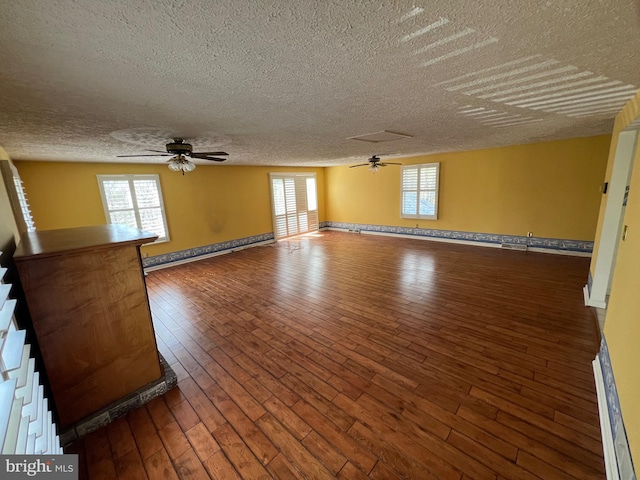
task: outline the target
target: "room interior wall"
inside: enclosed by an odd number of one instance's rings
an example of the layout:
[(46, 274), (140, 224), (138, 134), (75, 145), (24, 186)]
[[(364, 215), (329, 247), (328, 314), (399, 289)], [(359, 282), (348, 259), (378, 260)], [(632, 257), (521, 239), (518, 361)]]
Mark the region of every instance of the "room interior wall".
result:
[[(613, 129), (605, 176), (601, 182), (610, 182), (614, 163), (619, 133), (640, 115), (640, 90), (625, 106), (616, 117)], [(601, 196), (599, 213), (596, 230), (592, 259), (598, 258), (597, 257), (604, 219), (604, 213), (606, 208), (608, 196), (603, 194)], [(595, 275), (595, 262), (593, 259), (590, 265), (590, 274)]]
[[(638, 368), (640, 364), (640, 351), (638, 344), (640, 337), (640, 323), (637, 318), (640, 307), (640, 236), (640, 169), (636, 164), (631, 176), (628, 201), (623, 222), (628, 230), (627, 239), (620, 242), (606, 315), (604, 331), (623, 418), (632, 457), (636, 463), (640, 460), (640, 375)], [(640, 116), (640, 91), (625, 107), (618, 116), (614, 128), (614, 137)], [(640, 147), (636, 153), (636, 162), (640, 155)], [(595, 257), (592, 258), (592, 269), (595, 263)]]
[(600, 200), (600, 188), (605, 172), (610, 141), (609, 135), (462, 152), (438, 154), (400, 159), (403, 164), (440, 162), (440, 192), (438, 220), (400, 219), (400, 167), (388, 166), (371, 175), (367, 168), (329, 167), (326, 173), (326, 215), (328, 221), (351, 223), (423, 228), (524, 236), (530, 231), (537, 237), (593, 241), (594, 237)]
[(152, 256), (273, 232), (269, 180), (269, 172), (282, 172), (311, 171), (317, 173), (319, 221), (325, 221), (324, 168), (253, 167), (220, 165), (212, 166), (198, 166), (195, 171), (184, 175), (171, 171), (164, 165), (80, 163), (56, 162), (15, 161), (16, 166), (24, 183), (37, 229), (44, 230), (103, 224), (106, 222), (96, 175), (101, 174), (159, 174), (170, 237), (170, 241), (141, 247), (144, 254)]

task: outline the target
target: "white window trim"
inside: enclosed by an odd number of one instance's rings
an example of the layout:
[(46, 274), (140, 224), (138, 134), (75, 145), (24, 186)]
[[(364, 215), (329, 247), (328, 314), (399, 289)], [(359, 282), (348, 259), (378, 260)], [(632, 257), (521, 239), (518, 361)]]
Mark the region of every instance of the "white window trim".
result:
[(134, 186), (134, 180), (152, 180), (156, 182), (160, 204), (161, 213), (165, 229), (165, 236), (157, 239), (153, 244), (169, 242), (170, 241), (168, 225), (166, 218), (163, 196), (158, 174), (124, 174), (120, 175), (97, 175), (98, 183), (106, 221), (110, 224), (110, 212), (119, 210), (109, 210), (103, 185), (103, 181), (114, 180), (128, 180), (130, 191), (133, 192), (132, 199), (134, 215), (139, 228), (141, 228), (141, 221)]
[[(400, 189), (401, 193), (400, 198), (400, 214), (401, 218), (422, 219), (436, 220), (438, 217), (439, 195), (439, 171), (440, 163), (437, 162), (423, 164), (403, 165), (400, 180)], [(404, 177), (404, 171), (411, 169), (418, 169), (418, 193), (421, 191), (419, 182), (420, 180), (420, 174), (419, 170), (422, 168), (433, 168), (434, 166), (436, 170), (436, 184), (434, 190), (430, 190), (422, 189), (422, 191), (435, 191), (435, 202), (434, 215), (406, 214), (403, 213), (403, 194), (405, 190), (403, 189)], [(419, 194), (418, 196), (418, 211), (419, 209)]]

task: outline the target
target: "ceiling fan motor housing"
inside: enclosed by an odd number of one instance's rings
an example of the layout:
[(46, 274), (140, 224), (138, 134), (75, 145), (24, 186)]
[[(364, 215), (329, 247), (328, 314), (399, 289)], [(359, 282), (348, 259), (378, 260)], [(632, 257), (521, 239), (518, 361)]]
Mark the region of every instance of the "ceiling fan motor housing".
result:
[(167, 152), (172, 154), (181, 155), (190, 155), (192, 151), (192, 145), (188, 143), (184, 143), (183, 139), (174, 139), (174, 141), (166, 145)]

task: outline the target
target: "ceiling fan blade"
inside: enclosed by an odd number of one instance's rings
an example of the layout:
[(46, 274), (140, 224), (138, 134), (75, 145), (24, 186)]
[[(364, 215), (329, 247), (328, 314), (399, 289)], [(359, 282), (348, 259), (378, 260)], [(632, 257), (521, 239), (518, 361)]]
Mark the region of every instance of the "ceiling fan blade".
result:
[(192, 155), (202, 155), (225, 156), (229, 155), (229, 154), (223, 151), (217, 151), (213, 152), (193, 152)]
[(367, 163), (363, 164), (353, 165), (348, 168), (351, 168), (364, 166), (368, 166), (369, 164), (370, 163)]
[(383, 162), (385, 163), (380, 163), (378, 164), (382, 166), (391, 165), (402, 165), (401, 163), (389, 162)]
[(190, 158), (194, 158), (208, 160), (212, 161), (221, 162), (226, 161), (226, 159), (224, 158), (219, 158), (199, 153), (194, 154), (192, 153)]
[(154, 150), (147, 149), (146, 151), (153, 152), (161, 153), (163, 154), (167, 154), (167, 151), (165, 150), (162, 151)]
[(118, 155), (116, 156), (120, 158), (133, 157), (149, 157), (168, 156), (172, 156), (169, 154), (164, 153), (162, 154), (150, 154), (130, 155)]

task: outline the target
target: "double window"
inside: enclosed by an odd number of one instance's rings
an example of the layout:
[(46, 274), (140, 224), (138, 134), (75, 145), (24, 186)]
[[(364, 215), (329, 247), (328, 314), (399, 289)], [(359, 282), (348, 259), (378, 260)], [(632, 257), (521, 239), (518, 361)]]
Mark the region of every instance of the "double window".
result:
[(439, 169), (439, 163), (428, 163), (430, 164), (408, 165), (402, 167), (401, 204), (401, 218), (428, 219), (437, 219), (438, 205)]
[(121, 224), (151, 232), (158, 236), (157, 242), (169, 241), (167, 225), (159, 179), (159, 175), (97, 175), (98, 181), (107, 223), (116, 224)]

